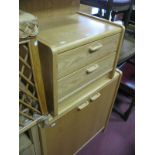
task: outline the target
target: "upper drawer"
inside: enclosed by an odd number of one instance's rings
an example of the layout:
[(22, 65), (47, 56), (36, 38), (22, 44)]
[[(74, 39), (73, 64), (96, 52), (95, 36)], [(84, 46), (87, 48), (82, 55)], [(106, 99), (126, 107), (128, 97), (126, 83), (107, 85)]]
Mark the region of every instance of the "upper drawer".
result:
[(80, 47), (63, 53), (58, 55), (58, 78), (64, 77), (65, 76), (81, 68), (98, 59), (108, 54), (116, 51), (118, 46), (120, 35), (121, 34), (117, 34), (112, 36), (104, 38), (104, 39), (96, 41), (86, 45)]
[(104, 74), (105, 74), (111, 71), (113, 67), (114, 62), (116, 54), (114, 53), (110, 55), (105, 57), (106, 58), (99, 59), (99, 60), (94, 62), (94, 63), (87, 66), (81, 69), (76, 72), (65, 77), (59, 80), (58, 81), (58, 96), (59, 102), (65, 98), (70, 96), (71, 95), (84, 87)]

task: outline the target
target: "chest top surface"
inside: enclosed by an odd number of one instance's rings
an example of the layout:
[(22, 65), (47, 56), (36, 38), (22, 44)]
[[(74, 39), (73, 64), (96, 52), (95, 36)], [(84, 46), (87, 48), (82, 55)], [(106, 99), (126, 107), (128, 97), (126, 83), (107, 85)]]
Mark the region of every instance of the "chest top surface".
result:
[(101, 37), (110, 35), (118, 33), (121, 31), (121, 27), (110, 24), (111, 23), (104, 22), (98, 19), (94, 19), (93, 17), (88, 17), (84, 15), (79, 14), (75, 14), (73, 15), (56, 18), (44, 18), (40, 23), (40, 32), (38, 36), (38, 40), (50, 47), (53, 51), (61, 51), (70, 48), (74, 45), (75, 46), (80, 46), (80, 44), (85, 44), (92, 41), (99, 39)]

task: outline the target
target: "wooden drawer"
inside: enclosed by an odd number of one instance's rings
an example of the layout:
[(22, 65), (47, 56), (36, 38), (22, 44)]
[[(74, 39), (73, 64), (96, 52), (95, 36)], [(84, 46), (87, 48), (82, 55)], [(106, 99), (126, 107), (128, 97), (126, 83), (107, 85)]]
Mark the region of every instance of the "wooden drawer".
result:
[(104, 39), (96, 41), (86, 45), (80, 47), (63, 53), (58, 55), (58, 78), (61, 78), (83, 67), (89, 64), (98, 59), (107, 55), (108, 54), (116, 51), (118, 47), (120, 36), (120, 34), (117, 34), (112, 36), (104, 38)]
[(116, 53), (113, 53), (109, 55), (83, 68), (78, 71), (63, 78), (58, 81), (58, 97), (59, 101), (61, 101), (67, 97), (68, 97), (84, 87), (95, 80), (102, 75), (107, 73), (111, 71), (112, 70), (115, 58)]
[[(80, 148), (89, 140), (93, 137), (100, 131), (105, 128), (111, 112), (112, 107), (119, 84), (120, 78), (120, 74), (117, 74), (114, 79), (110, 80), (101, 90), (88, 97), (88, 99), (83, 102), (84, 103), (77, 106), (77, 107), (57, 120), (51, 125), (53, 127), (44, 128), (40, 128), (41, 136), (41, 138), (43, 146), (44, 155), (72, 155)], [(61, 145), (61, 150), (60, 148)]]

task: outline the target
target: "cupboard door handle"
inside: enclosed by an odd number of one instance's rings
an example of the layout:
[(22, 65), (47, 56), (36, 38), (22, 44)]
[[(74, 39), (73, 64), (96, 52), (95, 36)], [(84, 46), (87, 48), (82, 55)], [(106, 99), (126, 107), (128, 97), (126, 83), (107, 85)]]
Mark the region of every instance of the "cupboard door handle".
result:
[(101, 95), (102, 94), (98, 93), (94, 95), (95, 96), (90, 97), (90, 101), (94, 101), (98, 99)]
[(96, 46), (92, 47), (89, 48), (89, 53), (92, 53), (97, 51), (104, 46), (100, 43), (99, 42)]
[(99, 66), (98, 64), (95, 65), (87, 69), (87, 73), (89, 74), (95, 71)]
[(78, 110), (82, 111), (80, 110), (82, 110), (89, 105), (89, 101), (84, 102), (86, 103), (81, 104), (78, 108)]

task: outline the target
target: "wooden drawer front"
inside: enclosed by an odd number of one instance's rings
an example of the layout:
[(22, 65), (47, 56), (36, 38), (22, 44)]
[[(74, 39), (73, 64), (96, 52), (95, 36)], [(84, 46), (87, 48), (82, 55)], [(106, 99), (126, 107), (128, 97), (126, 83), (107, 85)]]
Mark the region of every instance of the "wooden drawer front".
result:
[(88, 44), (79, 48), (74, 49), (70, 51), (68, 51), (58, 55), (58, 78), (64, 77), (65, 76), (83, 67), (100, 58), (104, 56), (117, 50), (120, 34), (116, 34), (116, 35), (104, 38), (104, 39)]
[(41, 134), (43, 146), (43, 150), (46, 151), (45, 155), (72, 155), (85, 143), (91, 138), (101, 129), (105, 127), (108, 119), (111, 112), (111, 107), (113, 103), (116, 91), (116, 89), (118, 85), (118, 76), (116, 79), (112, 81), (105, 87), (101, 90), (102, 91), (97, 92), (88, 98), (88, 100), (84, 101), (84, 103), (74, 109), (55, 122), (55, 126), (50, 128), (42, 128), (41, 130)]
[(62, 100), (62, 98), (65, 98), (71, 95), (81, 89), (88, 84), (93, 81), (97, 79), (99, 76), (111, 71), (113, 67), (115, 57), (115, 53), (113, 54), (111, 54), (111, 55), (101, 59), (92, 64), (85, 67), (76, 72), (73, 73), (58, 81), (58, 99)]

